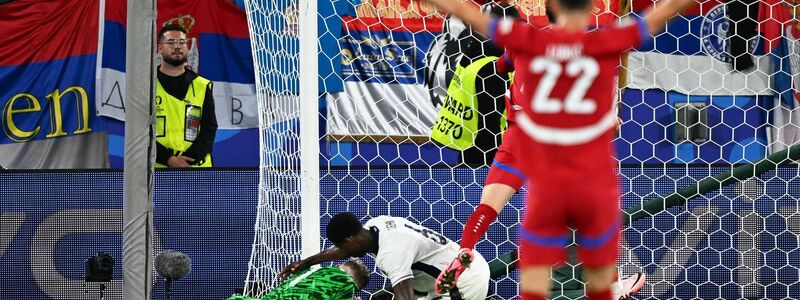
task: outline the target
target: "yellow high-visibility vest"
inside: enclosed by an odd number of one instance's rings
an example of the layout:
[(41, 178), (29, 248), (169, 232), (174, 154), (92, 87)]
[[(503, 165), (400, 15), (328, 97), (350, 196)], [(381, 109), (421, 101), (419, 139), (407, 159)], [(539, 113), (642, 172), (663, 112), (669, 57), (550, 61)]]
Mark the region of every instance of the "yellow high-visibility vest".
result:
[[(199, 122), (202, 116), (202, 110), (208, 85), (212, 83), (208, 80), (198, 76), (192, 82), (184, 99), (179, 99), (166, 92), (159, 82), (157, 85), (156, 102), (156, 123), (155, 127), (156, 137), (156, 141), (169, 148), (175, 151), (174, 155), (181, 155), (191, 146), (194, 141), (191, 136), (186, 137), (187, 131), (190, 135), (198, 133), (201, 125), (195, 126), (194, 130), (191, 128), (187, 128), (187, 115), (189, 115), (191, 121)], [(201, 161), (192, 167), (212, 167), (211, 153), (208, 153)], [(156, 163), (156, 167), (168, 167), (165, 165)]]
[[(478, 60), (464, 67), (458, 65), (448, 88), (448, 94), (443, 103), (432, 131), (432, 139), (449, 148), (461, 151), (473, 147), (478, 130), (478, 122), (479, 112), (477, 108), (478, 103), (477, 99), (475, 82), (479, 70), (487, 64), (497, 61), (498, 57), (489, 56)], [(505, 122), (505, 113), (502, 121)]]

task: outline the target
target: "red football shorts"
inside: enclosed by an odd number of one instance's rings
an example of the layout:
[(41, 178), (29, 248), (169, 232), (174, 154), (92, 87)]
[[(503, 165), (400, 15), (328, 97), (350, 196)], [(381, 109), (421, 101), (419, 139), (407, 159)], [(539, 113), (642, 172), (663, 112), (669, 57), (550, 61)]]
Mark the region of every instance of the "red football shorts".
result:
[[(602, 140), (574, 147), (562, 147), (529, 143), (525, 145), (526, 156), (534, 157), (525, 170), (531, 184), (528, 192), (525, 215), (520, 234), (520, 266), (551, 265), (563, 263), (567, 258), (566, 247), (574, 242), (578, 243), (578, 256), (586, 267), (599, 267), (614, 264), (617, 259), (621, 216), (617, 176), (614, 166), (615, 162), (608, 151), (609, 143)], [(576, 229), (574, 239), (571, 229)]]
[(524, 183), (526, 178), (522, 164), (522, 160), (519, 156), (518, 151), (522, 151), (521, 147), (524, 143), (522, 139), (528, 138), (517, 126), (510, 122), (509, 126), (503, 134), (502, 143), (499, 147), (484, 183), (484, 186), (491, 184), (498, 183), (507, 185), (518, 191)]

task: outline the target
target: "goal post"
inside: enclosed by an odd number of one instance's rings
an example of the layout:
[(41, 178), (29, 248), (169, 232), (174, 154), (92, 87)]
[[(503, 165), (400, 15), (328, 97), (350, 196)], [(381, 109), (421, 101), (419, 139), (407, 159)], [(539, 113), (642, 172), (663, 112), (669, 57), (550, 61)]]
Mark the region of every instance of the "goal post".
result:
[(317, 80), (319, 74), (318, 69), (318, 42), (317, 21), (318, 15), (317, 0), (303, 0), (299, 8), (299, 22), (303, 25), (299, 27), (299, 59), (300, 114), (299, 118), (300, 144), (301, 206), (301, 226), (302, 236), (301, 257), (305, 258), (318, 253), (321, 245), (320, 230), (320, 194), (319, 189), (320, 167), (319, 163), (320, 151), (318, 126), (319, 122), (319, 96)]
[(155, 137), (153, 127), (156, 78), (155, 66), (156, 24), (156, 0), (132, 1), (127, 3), (127, 18), (128, 22), (126, 42), (127, 57), (124, 65), (128, 71), (126, 89), (128, 108), (125, 112), (126, 123), (125, 130), (125, 154), (123, 228), (122, 239), (123, 246), (122, 255), (124, 285), (123, 290), (123, 297), (127, 299), (152, 299), (154, 276), (153, 268), (154, 264), (153, 207), (153, 189), (155, 158)]

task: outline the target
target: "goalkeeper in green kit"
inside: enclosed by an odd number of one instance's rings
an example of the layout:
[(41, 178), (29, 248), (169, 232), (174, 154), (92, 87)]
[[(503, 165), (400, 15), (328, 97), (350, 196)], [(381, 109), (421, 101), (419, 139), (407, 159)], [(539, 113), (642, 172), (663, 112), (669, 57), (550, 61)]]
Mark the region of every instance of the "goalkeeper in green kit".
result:
[(351, 259), (341, 265), (325, 267), (314, 270), (308, 269), (297, 273), (293, 276), (287, 279), (264, 296), (260, 298), (255, 298), (237, 295), (227, 298), (227, 300), (252, 300), (256, 299), (265, 300), (354, 300), (354, 293), (364, 288), (367, 284), (369, 280), (370, 272), (364, 264), (358, 259)]

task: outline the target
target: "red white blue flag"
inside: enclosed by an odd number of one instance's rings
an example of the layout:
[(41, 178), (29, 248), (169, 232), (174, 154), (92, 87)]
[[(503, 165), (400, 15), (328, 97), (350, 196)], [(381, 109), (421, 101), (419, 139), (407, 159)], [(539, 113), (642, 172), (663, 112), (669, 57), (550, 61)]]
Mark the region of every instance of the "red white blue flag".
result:
[[(752, 56), (754, 66), (748, 70), (738, 71), (733, 69), (728, 34), (732, 29), (727, 6), (728, 1), (710, 0), (700, 2), (695, 8), (670, 22), (664, 32), (657, 35), (649, 42), (629, 53), (626, 68), (626, 88), (623, 94), (621, 115), (623, 122), (617, 149), (618, 155), (623, 163), (658, 163), (671, 162), (680, 163), (751, 162), (765, 157), (768, 142), (765, 126), (766, 119), (762, 104), (772, 101), (773, 91), (770, 81), (771, 61), (758, 45), (763, 39), (755, 37), (749, 39), (747, 54)], [(688, 103), (704, 106), (709, 126), (707, 142), (675, 141), (676, 106)], [(633, 4), (633, 12), (641, 12), (653, 4), (654, 0), (635, 0)]]
[(38, 169), (67, 168), (102, 168), (108, 166), (108, 154), (104, 127), (95, 116), (95, 67), (97, 56), (98, 0), (37, 1), (33, 0), (18, 0), (0, 4), (0, 99), (2, 131), (0, 135), (0, 165), (12, 168)]
[[(202, 76), (214, 82), (214, 93), (216, 113), (220, 129), (258, 128), (257, 102), (255, 96), (255, 80), (249, 35), (245, 11), (227, 0), (201, 1), (180, 0), (180, 1), (160, 1), (158, 6), (157, 29), (169, 23), (181, 25), (188, 31), (188, 37), (191, 41), (189, 47), (189, 66)], [(124, 120), (125, 68), (125, 32), (126, 0), (104, 0), (105, 16), (101, 37), (102, 49), (99, 54), (101, 58), (98, 68), (98, 90), (97, 104), (99, 114), (120, 120)]]
[(800, 1), (794, 0), (762, 0), (759, 7), (759, 29), (765, 40), (764, 50), (769, 53), (773, 63), (774, 69), (771, 74), (773, 79), (772, 86), (776, 94), (775, 104), (771, 114), (770, 150), (773, 152), (782, 150), (793, 144), (800, 142), (800, 101), (800, 40), (800, 24), (797, 18), (797, 8)]

